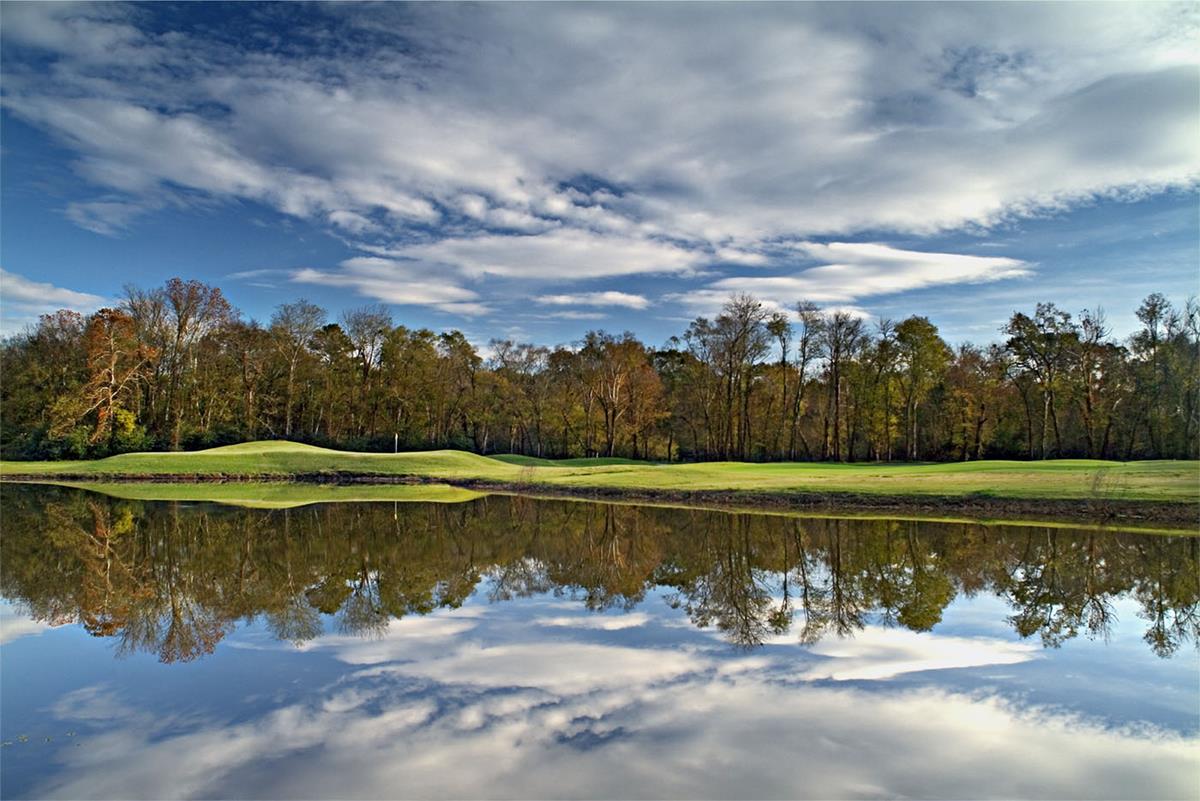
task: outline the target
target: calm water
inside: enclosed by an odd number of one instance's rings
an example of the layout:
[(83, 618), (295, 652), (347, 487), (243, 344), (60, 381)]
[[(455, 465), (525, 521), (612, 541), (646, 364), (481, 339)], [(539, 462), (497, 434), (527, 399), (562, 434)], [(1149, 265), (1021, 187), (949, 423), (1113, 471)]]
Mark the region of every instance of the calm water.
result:
[(3, 798), (806, 797), (1038, 797), (1200, 798), (1199, 540), (1045, 528), (777, 517), (493, 497), (462, 504), (328, 504), (267, 512), (213, 504), (129, 502), (77, 490), (5, 486), (0, 549)]

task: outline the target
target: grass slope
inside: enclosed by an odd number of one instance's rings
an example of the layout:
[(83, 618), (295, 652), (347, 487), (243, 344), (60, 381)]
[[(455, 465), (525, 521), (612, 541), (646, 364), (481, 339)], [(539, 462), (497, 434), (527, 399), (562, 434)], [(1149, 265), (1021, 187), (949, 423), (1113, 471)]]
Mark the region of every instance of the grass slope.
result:
[(521, 457), (492, 458), (450, 450), (395, 454), (372, 454), (344, 452), (287, 442), (256, 442), (186, 453), (137, 453), (84, 462), (0, 462), (0, 475), (95, 476), (231, 475), (282, 478), (302, 473), (365, 473), (449, 480), (474, 480), (564, 487), (672, 491), (730, 490), (763, 493), (815, 493), (932, 497), (982, 497), (1024, 499), (1100, 499), (1195, 503), (1200, 500), (1200, 463), (1189, 461), (1114, 462), (1094, 460), (1057, 460), (1045, 462), (992, 461), (942, 464), (844, 464), (711, 462), (699, 464), (654, 464), (624, 460), (566, 460), (559, 462)]

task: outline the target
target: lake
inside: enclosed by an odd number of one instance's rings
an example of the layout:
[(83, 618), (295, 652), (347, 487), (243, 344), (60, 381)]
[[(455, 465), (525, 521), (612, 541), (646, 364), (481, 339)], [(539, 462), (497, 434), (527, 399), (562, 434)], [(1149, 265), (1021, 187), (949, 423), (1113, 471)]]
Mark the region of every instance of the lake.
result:
[(213, 503), (128, 501), (77, 489), (4, 485), (0, 547), (0, 767), (3, 798), (877, 798), (1200, 798), (1200, 539), (1059, 527), (794, 517), (491, 496), (460, 503), (325, 503), (285, 509), (254, 509)]

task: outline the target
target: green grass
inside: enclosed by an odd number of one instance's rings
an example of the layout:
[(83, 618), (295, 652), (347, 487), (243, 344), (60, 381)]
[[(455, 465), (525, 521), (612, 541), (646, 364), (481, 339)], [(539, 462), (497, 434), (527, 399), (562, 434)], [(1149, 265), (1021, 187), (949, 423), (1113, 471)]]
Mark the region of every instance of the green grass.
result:
[(1088, 459), (1060, 459), (1049, 462), (976, 462), (941, 464), (842, 464), (709, 462), (701, 464), (653, 464), (622, 459), (568, 459), (561, 461), (507, 457), (493, 458), (460, 451), (433, 451), (414, 453), (352, 453), (272, 440), (184, 453), (128, 453), (92, 462), (0, 462), (0, 476), (22, 474), (52, 477), (56, 474), (87, 476), (230, 475), (282, 478), (298, 474), (334, 474), (339, 471), (400, 476), (523, 483), (557, 487), (606, 488), (676, 492), (692, 490), (742, 490), (761, 493), (849, 493), (856, 494), (1039, 499), (1096, 499), (1195, 502), (1200, 500), (1200, 462), (1104, 462)]
[(517, 454), (500, 454), (487, 457), (504, 463), (521, 466), (558, 467), (577, 467), (623, 465), (635, 465), (648, 466), (648, 462), (618, 457), (604, 457), (572, 458), (556, 460)]
[(195, 452), (126, 454), (96, 461), (56, 462), (0, 462), (0, 476), (20, 474), (46, 476), (69, 474), (102, 480), (105, 476), (220, 475), (256, 476), (265, 480), (285, 478), (300, 473), (366, 473), (451, 480), (479, 480), (549, 486), (664, 491), (730, 490), (765, 493), (815, 493), (934, 497), (987, 497), (1013, 499), (1101, 499), (1196, 503), (1200, 500), (1200, 461), (1113, 462), (1094, 460), (1058, 460), (1043, 462), (992, 461), (942, 464), (844, 464), (711, 462), (699, 464), (655, 464), (618, 459), (596, 459), (553, 461), (509, 456), (494, 458), (450, 450), (395, 454), (350, 453), (287, 442), (255, 442)]
[(1151, 462), (1119, 463), (1088, 460), (1058, 460), (1038, 463), (994, 461), (970, 463), (917, 465), (875, 464), (769, 464), (713, 463), (674, 466), (653, 470), (645, 468), (563, 476), (553, 483), (587, 485), (601, 480), (605, 486), (642, 489), (685, 488), (695, 490), (741, 489), (762, 492), (810, 492), (871, 494), (898, 496), (985, 497), (1018, 499), (1100, 499), (1193, 502), (1200, 500), (1200, 466), (1194, 462)]
[[(460, 451), (439, 451), (396, 454), (375, 454), (338, 451), (290, 442), (262, 441), (227, 446), (192, 452), (156, 453), (132, 453), (91, 461), (31, 462), (0, 462), (0, 476), (17, 473), (106, 475), (247, 475), (284, 477), (301, 473), (346, 472), (459, 477), (476, 470), (481, 465), (498, 465), (494, 460)], [(512, 473), (517, 473), (519, 468), (511, 467)]]

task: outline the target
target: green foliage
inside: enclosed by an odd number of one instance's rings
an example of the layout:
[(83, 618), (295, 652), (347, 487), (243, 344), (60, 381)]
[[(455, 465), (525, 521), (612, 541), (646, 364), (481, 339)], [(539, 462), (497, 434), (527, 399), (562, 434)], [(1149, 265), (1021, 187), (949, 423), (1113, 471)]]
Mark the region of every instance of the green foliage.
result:
[(69, 459), (83, 459), (89, 456), (91, 450), (90, 433), (87, 428), (75, 427), (61, 437), (61, 450), (62, 458)]
[[(750, 296), (732, 297), (714, 318), (697, 318), (659, 350), (630, 335), (591, 331), (576, 345), (552, 347), (496, 339), (486, 361), (460, 331), (438, 332), (398, 325), (381, 306), (352, 310), (337, 323), (307, 300), (280, 305), (267, 328), (240, 319), (216, 287), (174, 278), (158, 289), (128, 288), (121, 304), (86, 317), (66, 311), (44, 316), (35, 327), (0, 344), (0, 453), (7, 459), (89, 458), (142, 450), (189, 450), (273, 438), (374, 453), (450, 449), (556, 459), (595, 458), (664, 461), (963, 461), (1002, 458), (1200, 459), (1200, 306), (1150, 295), (1136, 311), (1142, 328), (1123, 343), (1112, 339), (1099, 310), (1071, 315), (1049, 302), (1009, 317), (1002, 344), (949, 348), (927, 316), (870, 325), (853, 315), (800, 302), (789, 316)], [(90, 444), (82, 446), (74, 429), (89, 430)]]

